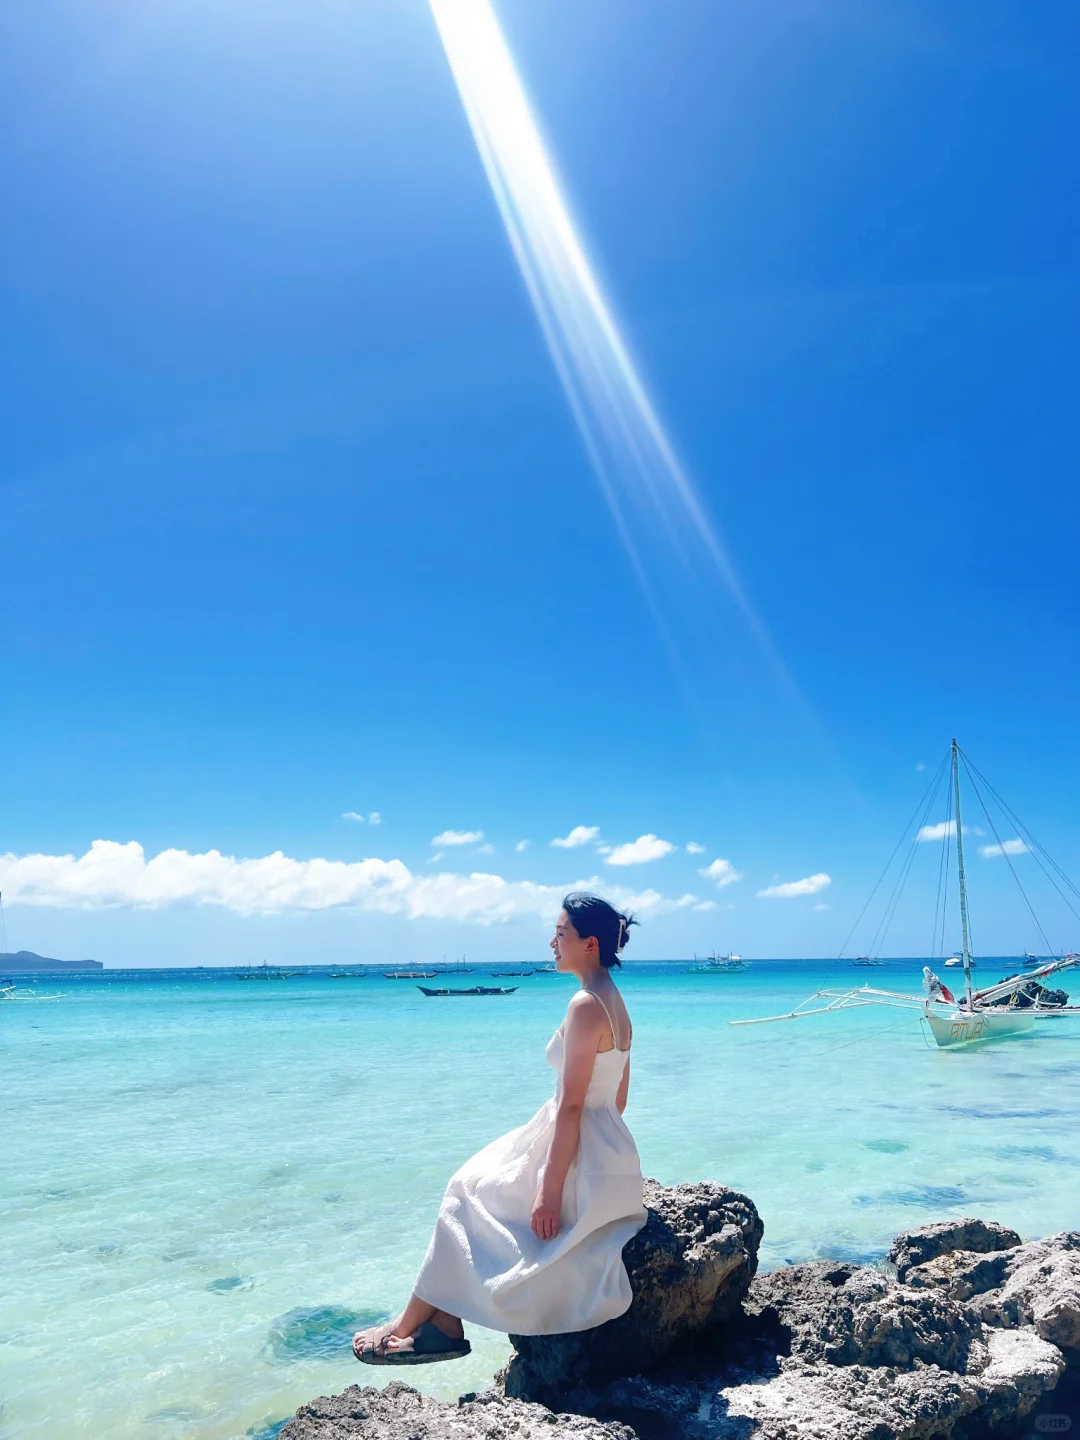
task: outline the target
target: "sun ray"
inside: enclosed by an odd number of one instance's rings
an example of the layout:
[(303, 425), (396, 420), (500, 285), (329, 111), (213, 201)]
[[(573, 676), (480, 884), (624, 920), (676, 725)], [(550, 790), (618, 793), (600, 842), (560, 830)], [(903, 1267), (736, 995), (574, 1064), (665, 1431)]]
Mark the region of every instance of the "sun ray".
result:
[(761, 656), (792, 698), (800, 697), (696, 489), (676, 455), (589, 259), (490, 0), (430, 0), (431, 9), (501, 216), (558, 375), (629, 560), (664, 640), (683, 674), (697, 668), (700, 656), (684, 622), (692, 611), (702, 647), (714, 646), (731, 608), (721, 603), (721, 591), (733, 604)]

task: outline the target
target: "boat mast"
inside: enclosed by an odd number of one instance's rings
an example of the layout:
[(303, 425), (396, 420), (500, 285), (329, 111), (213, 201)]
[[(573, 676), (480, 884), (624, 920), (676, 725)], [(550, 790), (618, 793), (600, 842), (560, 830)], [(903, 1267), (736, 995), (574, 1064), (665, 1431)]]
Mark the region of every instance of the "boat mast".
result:
[(970, 969), (970, 936), (965, 872), (962, 839), (959, 775), (959, 747), (954, 737), (951, 748), (951, 756), (956, 834), (956, 849), (958, 866), (959, 890), (962, 930), (962, 949), (967, 1003), (970, 1009), (972, 999), (972, 987)]

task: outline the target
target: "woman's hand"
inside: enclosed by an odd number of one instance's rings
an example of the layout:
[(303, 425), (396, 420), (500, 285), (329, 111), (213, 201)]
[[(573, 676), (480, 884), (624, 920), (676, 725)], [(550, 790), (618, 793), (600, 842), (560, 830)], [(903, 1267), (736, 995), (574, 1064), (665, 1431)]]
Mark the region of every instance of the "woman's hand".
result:
[(557, 1236), (560, 1228), (561, 1208), (561, 1195), (557, 1197), (547, 1196), (542, 1188), (535, 1198), (531, 1214), (531, 1226), (534, 1234), (541, 1240), (551, 1240)]

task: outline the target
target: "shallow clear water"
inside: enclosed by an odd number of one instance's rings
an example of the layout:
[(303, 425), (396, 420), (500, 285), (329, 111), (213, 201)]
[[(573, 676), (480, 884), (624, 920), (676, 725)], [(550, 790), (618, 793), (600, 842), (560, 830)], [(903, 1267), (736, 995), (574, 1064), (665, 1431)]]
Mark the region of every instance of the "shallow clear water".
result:
[[(231, 972), (169, 972), (38, 979), (34, 988), (62, 1000), (0, 1006), (4, 1108), (0, 1243), (0, 1437), (40, 1440), (218, 1440), (267, 1435), (305, 1399), (355, 1383), (383, 1383), (391, 1372), (360, 1369), (347, 1348), (356, 1323), (382, 1317), (409, 1292), (447, 1176), (473, 1150), (529, 1117), (552, 1088), (542, 1049), (561, 1017), (573, 983), (555, 975), (520, 979), (512, 997), (428, 1000), (410, 983), (313, 975), (240, 983)], [(867, 1009), (772, 1026), (728, 1028), (726, 1019), (785, 1011), (824, 981), (918, 988), (920, 961), (867, 972), (806, 962), (760, 962), (748, 974), (692, 975), (685, 965), (631, 965), (620, 978), (636, 1024), (629, 1120), (647, 1173), (667, 1182), (710, 1177), (749, 1192), (765, 1218), (764, 1264), (822, 1256), (879, 1256), (896, 1230), (953, 1213), (995, 1217), (1031, 1236), (1077, 1225), (1080, 1163), (1080, 1024), (1045, 1025), (1037, 1036), (950, 1052), (928, 1047), (918, 1019), (896, 1010)], [(409, 1370), (407, 1380), (444, 1397), (484, 1386), (507, 1353), (505, 1337), (476, 1330), (469, 1361)]]

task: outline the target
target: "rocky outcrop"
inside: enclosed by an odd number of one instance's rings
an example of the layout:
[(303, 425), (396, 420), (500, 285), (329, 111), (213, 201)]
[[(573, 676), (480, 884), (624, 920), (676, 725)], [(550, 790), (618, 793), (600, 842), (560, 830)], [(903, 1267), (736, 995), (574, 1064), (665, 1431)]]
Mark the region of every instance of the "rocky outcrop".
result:
[(754, 1281), (738, 1321), (699, 1345), (685, 1363), (606, 1385), (585, 1408), (594, 1416), (631, 1425), (644, 1440), (751, 1440), (956, 1440), (1012, 1433), (1057, 1384), (1066, 1367), (1062, 1351), (1030, 1329), (989, 1329), (971, 1309), (938, 1290), (901, 1285), (883, 1270), (824, 1262), (777, 1270)]
[(898, 1279), (903, 1283), (913, 1267), (956, 1252), (979, 1253), (999, 1252), (1021, 1245), (1020, 1237), (1015, 1231), (996, 1222), (969, 1218), (931, 1223), (902, 1233), (895, 1238), (886, 1257), (895, 1266)]
[(1041, 1397), (1055, 1385), (1063, 1367), (1059, 1352), (1030, 1332), (999, 1332), (990, 1338), (984, 1370), (970, 1377), (927, 1365), (908, 1370), (860, 1365), (837, 1367), (792, 1359), (780, 1362), (769, 1372), (767, 1350), (692, 1375), (639, 1377), (612, 1385), (605, 1394), (602, 1413), (631, 1425), (642, 1440), (833, 1440), (956, 1440), (1014, 1433), (1018, 1419), (1031, 1414)]
[(302, 1407), (279, 1433), (278, 1440), (510, 1440), (634, 1440), (634, 1432), (619, 1423), (607, 1423), (579, 1415), (557, 1415), (543, 1406), (512, 1400), (490, 1393), (454, 1407), (422, 1395), (400, 1381), (393, 1381), (384, 1389), (353, 1386), (339, 1395), (319, 1398)]
[(588, 1391), (615, 1378), (655, 1367), (677, 1348), (736, 1315), (755, 1274), (763, 1227), (754, 1204), (744, 1195), (717, 1184), (703, 1182), (666, 1188), (649, 1179), (645, 1183), (646, 1225), (623, 1250), (634, 1299), (625, 1315), (589, 1331), (544, 1337), (509, 1336), (515, 1352), (502, 1380), (506, 1395), (516, 1398), (565, 1407), (579, 1390)]
[[(1073, 1231), (1022, 1244), (1018, 1238), (1009, 1248), (992, 1255), (978, 1254), (959, 1245), (951, 1251), (941, 1250), (931, 1260), (905, 1268), (907, 1285), (946, 1293), (951, 1298), (968, 1302), (969, 1311), (987, 1326), (1009, 1328), (1031, 1326), (1040, 1337), (1061, 1349), (1071, 1366), (1080, 1369), (1080, 1232)], [(908, 1236), (900, 1236), (893, 1245), (909, 1253)], [(920, 1231), (909, 1232), (918, 1248)]]
[(922, 1292), (897, 1285), (883, 1272), (865, 1267), (825, 1263), (789, 1267), (762, 1277), (747, 1306), (747, 1315), (759, 1333), (776, 1337), (782, 1352), (808, 1362), (821, 1361), (832, 1366), (865, 1365), (910, 1369), (921, 1363), (961, 1373), (972, 1365), (972, 1350), (982, 1339), (982, 1327), (974, 1315), (944, 1294)]
[[(1080, 1231), (1022, 1244), (1016, 1233), (992, 1222), (961, 1220), (923, 1226), (897, 1237), (889, 1253), (895, 1269), (828, 1262), (791, 1266), (752, 1279), (762, 1226), (747, 1197), (715, 1185), (686, 1185), (667, 1190), (648, 1182), (649, 1224), (624, 1251), (636, 1298), (628, 1316), (580, 1336), (518, 1337), (519, 1349), (491, 1391), (447, 1407), (395, 1381), (384, 1391), (357, 1388), (306, 1405), (281, 1432), (280, 1440), (563, 1440), (837, 1440), (968, 1440), (1033, 1433), (1040, 1414), (1067, 1414), (1079, 1422), (1080, 1372), (1072, 1380), (1066, 1366), (1080, 1359)], [(1064, 1375), (1072, 1400), (1055, 1390)]]

